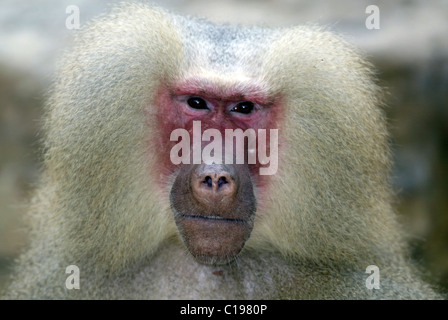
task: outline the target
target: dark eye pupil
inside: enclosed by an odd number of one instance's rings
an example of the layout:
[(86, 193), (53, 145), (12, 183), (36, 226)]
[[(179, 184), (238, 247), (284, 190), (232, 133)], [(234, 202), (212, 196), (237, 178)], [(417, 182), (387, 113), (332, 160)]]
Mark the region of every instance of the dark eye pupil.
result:
[(248, 101), (244, 101), (237, 104), (231, 111), (240, 113), (244, 114), (248, 114), (252, 112), (254, 108), (254, 104), (252, 102)]
[(192, 97), (188, 99), (187, 102), (190, 107), (196, 109), (208, 109), (207, 104), (202, 98), (196, 97)]

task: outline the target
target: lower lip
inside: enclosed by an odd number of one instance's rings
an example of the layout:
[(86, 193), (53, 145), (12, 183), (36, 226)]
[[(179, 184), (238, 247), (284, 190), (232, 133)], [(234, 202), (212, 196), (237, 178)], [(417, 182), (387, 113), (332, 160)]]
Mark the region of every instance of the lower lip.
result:
[(241, 223), (245, 223), (248, 221), (240, 219), (226, 218), (218, 216), (208, 216), (190, 215), (186, 215), (180, 214), (179, 217), (184, 218), (193, 219), (204, 220), (214, 222), (228, 222)]

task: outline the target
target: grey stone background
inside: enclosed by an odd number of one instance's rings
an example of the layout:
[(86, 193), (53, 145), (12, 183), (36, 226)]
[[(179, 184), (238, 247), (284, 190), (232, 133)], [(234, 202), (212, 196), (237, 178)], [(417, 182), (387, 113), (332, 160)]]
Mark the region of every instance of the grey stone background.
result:
[[(444, 0), (351, 0), (336, 1), (314, 0), (228, 0), (163, 0), (151, 2), (179, 13), (202, 16), (216, 22), (228, 22), (246, 25), (287, 26), (299, 24), (316, 24), (328, 26), (362, 49), (376, 66), (380, 83), (389, 94), (386, 110), (392, 135), (395, 162), (394, 182), (400, 196), (396, 206), (400, 219), (412, 236), (413, 257), (435, 276), (436, 282), (448, 289), (448, 1)], [(24, 204), (36, 181), (39, 164), (38, 143), (36, 136), (42, 111), (42, 107), (56, 59), (69, 40), (72, 32), (65, 27), (66, 14), (65, 10), (68, 5), (77, 5), (80, 10), (81, 25), (108, 8), (116, 1), (62, 0), (0, 0), (0, 290), (5, 283), (10, 271), (12, 262), (26, 243), (27, 237), (21, 220), (25, 209)], [(367, 5), (377, 5), (380, 10), (380, 30), (368, 30), (365, 25)]]

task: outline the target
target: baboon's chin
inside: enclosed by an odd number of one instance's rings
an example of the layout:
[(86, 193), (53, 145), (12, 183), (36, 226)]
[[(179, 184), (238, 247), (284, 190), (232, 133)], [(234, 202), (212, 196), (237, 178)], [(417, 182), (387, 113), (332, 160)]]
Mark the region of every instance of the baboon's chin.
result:
[(253, 228), (253, 224), (252, 220), (229, 219), (213, 216), (206, 217), (202, 216), (198, 216), (176, 215), (175, 220), (183, 240), (189, 251), (199, 263), (210, 265), (220, 265), (230, 263), (241, 251)]

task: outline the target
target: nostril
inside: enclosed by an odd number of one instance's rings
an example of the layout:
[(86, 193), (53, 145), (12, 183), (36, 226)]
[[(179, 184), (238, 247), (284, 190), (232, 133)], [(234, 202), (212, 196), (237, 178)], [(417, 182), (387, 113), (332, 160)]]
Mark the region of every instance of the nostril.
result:
[(223, 176), (219, 178), (217, 184), (218, 182), (218, 188), (225, 184), (229, 183), (228, 182), (225, 176)]
[(207, 187), (211, 188), (212, 186), (212, 178), (210, 176), (206, 176), (202, 183), (206, 184), (207, 186)]
[[(213, 186), (213, 179), (211, 176), (207, 175), (202, 181), (201, 183), (205, 185), (209, 188), (212, 188)], [(229, 183), (229, 182), (226, 176), (220, 176), (216, 182), (217, 183), (217, 187), (219, 188), (224, 185)]]

